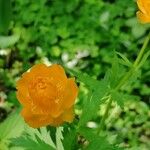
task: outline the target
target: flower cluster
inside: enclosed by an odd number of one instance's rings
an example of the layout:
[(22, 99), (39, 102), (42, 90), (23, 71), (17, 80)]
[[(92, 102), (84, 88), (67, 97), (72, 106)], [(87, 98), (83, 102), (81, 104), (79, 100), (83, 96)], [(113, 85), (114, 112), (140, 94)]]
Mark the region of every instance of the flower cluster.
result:
[(28, 125), (34, 128), (36, 128), (48, 125), (57, 126), (63, 123), (64, 122), (72, 122), (74, 115), (73, 106), (78, 93), (78, 88), (74, 80), (74, 78), (67, 78), (63, 68), (59, 65), (55, 64), (50, 66), (47, 66), (43, 64), (37, 64), (30, 69), (30, 71), (23, 74), (21, 79), (17, 82), (17, 97), (19, 101), (23, 106), (23, 110), (22, 110), (21, 114)]

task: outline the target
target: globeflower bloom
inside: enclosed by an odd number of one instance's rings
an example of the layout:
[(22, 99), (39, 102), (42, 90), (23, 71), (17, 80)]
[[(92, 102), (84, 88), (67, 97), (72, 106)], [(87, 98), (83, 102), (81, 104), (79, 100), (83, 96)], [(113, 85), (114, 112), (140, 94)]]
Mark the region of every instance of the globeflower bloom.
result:
[(137, 12), (137, 16), (141, 23), (150, 23), (150, 0), (137, 0), (137, 3), (140, 10)]
[(74, 113), (73, 109), (74, 103), (78, 93), (78, 88), (75, 82), (74, 78), (67, 78), (67, 77), (64, 70), (61, 66), (56, 64), (49, 66), (47, 66), (43, 64), (37, 64), (31, 68), (29, 72), (25, 72), (17, 83), (17, 97), (19, 101), (23, 106), (23, 109), (21, 113), (26, 123), (30, 126), (34, 128), (38, 128), (47, 125), (56, 126), (60, 125), (65, 122), (72, 122), (74, 117)]

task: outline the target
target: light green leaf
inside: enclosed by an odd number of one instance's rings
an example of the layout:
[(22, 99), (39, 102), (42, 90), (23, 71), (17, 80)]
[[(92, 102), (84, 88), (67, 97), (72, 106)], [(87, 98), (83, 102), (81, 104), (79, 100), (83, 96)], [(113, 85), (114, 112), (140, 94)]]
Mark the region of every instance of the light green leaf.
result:
[(57, 127), (56, 134), (56, 149), (60, 150), (64, 150), (62, 142), (63, 137), (62, 134), (63, 129), (64, 128), (60, 127), (58, 129)]
[(28, 126), (26, 126), (24, 132), (21, 137), (11, 139), (11, 143), (13, 147), (12, 148), (16, 147), (20, 147), (24, 148), (28, 150), (34, 150), (34, 147), (37, 150), (46, 150), (51, 149), (49, 150), (54, 150), (56, 147), (51, 138), (50, 135), (49, 131), (47, 131), (46, 127), (43, 127), (38, 130), (39, 129), (35, 129)]
[(39, 137), (46, 143), (52, 146), (53, 147), (55, 147), (55, 145), (52, 140), (50, 136), (50, 134), (47, 130), (46, 127), (42, 127), (41, 129), (40, 127), (40, 132)]
[(16, 112), (12, 114), (11, 113), (10, 117), (9, 117), (1, 124), (0, 125), (0, 138), (2, 142), (8, 142), (8, 139), (16, 137), (20, 135), (24, 128), (24, 124), (23, 120), (19, 114), (17, 113), (19, 112)]
[(21, 147), (27, 150), (36, 150), (34, 149), (39, 150), (55, 150), (54, 148), (43, 141), (37, 136), (36, 135), (37, 141), (33, 140), (31, 137), (26, 134), (25, 134), (20, 137), (12, 139), (12, 143), (17, 147), (17, 146), (20, 147)]
[(6, 48), (13, 45), (19, 40), (20, 36), (21, 35), (15, 34), (14, 35), (8, 36), (0, 36), (0, 48)]

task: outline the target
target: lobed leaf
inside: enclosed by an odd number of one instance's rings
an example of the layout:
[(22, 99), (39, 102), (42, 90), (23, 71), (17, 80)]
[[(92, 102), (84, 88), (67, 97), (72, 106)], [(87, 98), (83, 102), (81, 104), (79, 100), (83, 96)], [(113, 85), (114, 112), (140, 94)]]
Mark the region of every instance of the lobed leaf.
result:
[(19, 136), (22, 132), (24, 128), (24, 124), (23, 120), (19, 114), (17, 113), (19, 112), (15, 112), (11, 114), (10, 117), (9, 117), (1, 124), (0, 125), (0, 143), (2, 142), (6, 143), (5, 142), (7, 143), (10, 138), (13, 138)]
[(22, 136), (17, 138), (12, 139), (12, 143), (17, 147), (21, 147), (27, 150), (36, 150), (34, 149), (39, 150), (55, 150), (53, 147), (43, 141), (37, 136), (37, 140), (38, 142), (35, 141), (30, 137), (25, 134), (25, 135)]
[(123, 149), (118, 147), (115, 145), (110, 144), (107, 140), (106, 137), (102, 136), (99, 136), (95, 135), (94, 131), (93, 133), (93, 129), (90, 129), (88, 128), (83, 127), (79, 129), (80, 134), (88, 141), (88, 145), (85, 147), (85, 150), (123, 150)]
[(70, 129), (64, 136), (62, 141), (64, 148), (64, 150), (72, 150), (74, 148), (76, 143), (77, 133), (75, 129)]
[(100, 106), (100, 103), (101, 105), (103, 101), (102, 100), (103, 96), (108, 92), (108, 82), (105, 80), (101, 80), (103, 81), (99, 81), (99, 85), (95, 86), (95, 89), (94, 90), (85, 102), (83, 110), (79, 123), (80, 126), (85, 124), (85, 123), (93, 118), (96, 114)]
[(91, 77), (90, 76), (79, 71), (72, 70), (68, 70), (68, 71), (78, 78), (79, 81), (85, 84), (86, 87), (91, 90), (95, 90), (95, 86), (96, 88), (98, 86), (100, 82), (97, 80)]

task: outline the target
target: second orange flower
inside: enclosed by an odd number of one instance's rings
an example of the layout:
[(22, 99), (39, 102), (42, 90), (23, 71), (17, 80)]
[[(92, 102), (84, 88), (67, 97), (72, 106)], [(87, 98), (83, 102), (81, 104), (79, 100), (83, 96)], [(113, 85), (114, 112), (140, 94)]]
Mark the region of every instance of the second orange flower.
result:
[(139, 6), (140, 11), (137, 12), (137, 16), (142, 23), (150, 23), (150, 0), (137, 0), (138, 8)]

